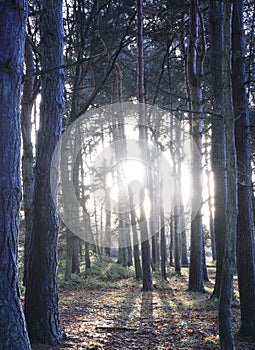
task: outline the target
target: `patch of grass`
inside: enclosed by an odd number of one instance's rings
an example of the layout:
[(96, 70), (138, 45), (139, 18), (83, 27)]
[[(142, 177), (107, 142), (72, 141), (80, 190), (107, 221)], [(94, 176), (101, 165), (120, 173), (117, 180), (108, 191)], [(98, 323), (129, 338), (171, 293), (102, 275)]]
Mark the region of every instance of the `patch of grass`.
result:
[(81, 271), (79, 275), (72, 273), (71, 280), (65, 281), (65, 276), (64, 272), (65, 264), (62, 260), (59, 264), (58, 282), (59, 288), (70, 289), (86, 288), (89, 289), (108, 289), (125, 288), (125, 286), (130, 286), (130, 284), (134, 283), (134, 275), (135, 277), (134, 267), (125, 267), (112, 261), (112, 260), (108, 258), (104, 258), (100, 260), (95, 256), (91, 256), (91, 270), (86, 270), (84, 263), (81, 263)]

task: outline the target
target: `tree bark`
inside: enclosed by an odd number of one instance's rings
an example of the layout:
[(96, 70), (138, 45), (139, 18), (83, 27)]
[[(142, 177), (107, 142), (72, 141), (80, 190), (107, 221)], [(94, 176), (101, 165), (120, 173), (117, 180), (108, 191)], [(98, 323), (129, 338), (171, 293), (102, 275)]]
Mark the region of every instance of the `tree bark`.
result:
[[(192, 134), (194, 142), (196, 146), (192, 149), (193, 154), (192, 177), (192, 193), (193, 199), (192, 208), (191, 239), (190, 270), (189, 268), (189, 290), (199, 292), (204, 292), (203, 273), (203, 238), (201, 206), (202, 204), (202, 120), (196, 119), (192, 121)], [(200, 12), (198, 0), (191, 0), (190, 5), (190, 38), (188, 50), (188, 79), (192, 110), (200, 112), (202, 111), (202, 84), (201, 80), (203, 69), (203, 63), (205, 51), (203, 20)], [(195, 208), (197, 203), (199, 203), (198, 209)]]
[(254, 230), (252, 200), (253, 192), (251, 174), (252, 174), (251, 163), (252, 156), (251, 151), (250, 124), (248, 108), (248, 102), (245, 87), (245, 59), (244, 36), (243, 0), (239, 0), (235, 2), (233, 9), (233, 29), (232, 33), (233, 43), (233, 72), (232, 77), (233, 95), (234, 113), (236, 122), (235, 137), (237, 154), (238, 176), (238, 208), (237, 231), (237, 266), (240, 298), (241, 314), (241, 325), (239, 333), (246, 336), (255, 336), (255, 261)]
[[(35, 90), (34, 77), (32, 77), (25, 80), (23, 86), (23, 93), (21, 103), (21, 126), (23, 146), (22, 167), (23, 191), (23, 197), (25, 220), (25, 234), (24, 257), (24, 269), (23, 284), (26, 285), (28, 265), (28, 256), (31, 236), (32, 222), (32, 209), (33, 187), (33, 181), (34, 177), (33, 170), (33, 147), (31, 138), (32, 124), (31, 120), (32, 114), (32, 109), (37, 93)], [(28, 39), (25, 40), (25, 53), (24, 57), (26, 68), (26, 75), (34, 71), (34, 59), (31, 45)]]
[[(59, 324), (57, 284), (57, 248), (58, 222), (55, 204), (58, 180), (58, 173), (57, 168), (51, 170), (55, 172), (50, 174), (52, 157), (56, 146), (61, 136), (62, 130), (63, 90), (63, 73), (61, 69), (57, 69), (41, 76), (42, 87), (41, 91), (40, 124), (36, 152), (35, 180), (34, 201), (33, 226), (31, 237), (31, 247), (29, 259), (29, 278), (27, 285), (25, 299), (25, 313), (31, 342), (54, 345), (61, 342), (63, 336)], [(62, 0), (41, 0), (41, 8), (46, 11), (41, 17), (40, 29), (41, 41), (40, 47), (41, 51), (42, 69), (46, 70), (53, 67), (60, 67), (63, 62), (63, 39)]]
[[(138, 71), (138, 90), (139, 112), (139, 139), (142, 141), (141, 146), (141, 152), (144, 158), (144, 161), (146, 161), (146, 150), (143, 149), (146, 138), (146, 131), (145, 127), (146, 123), (145, 116), (145, 97), (144, 74), (144, 64), (143, 41), (143, 6), (141, 0), (137, 0), (136, 4), (137, 10), (137, 38), (138, 54), (137, 58), (138, 64), (137, 73)], [(153, 291), (152, 282), (150, 262), (150, 244), (148, 234), (147, 220), (145, 214), (142, 199), (140, 207), (140, 220), (139, 224), (141, 233), (141, 237), (142, 243), (141, 242), (142, 260), (143, 284), (143, 291)], [(144, 197), (142, 193), (141, 198)], [(148, 176), (145, 177), (148, 179)], [(148, 183), (144, 186), (148, 185)]]
[[(211, 152), (212, 169), (214, 177), (214, 204), (215, 208), (214, 219), (214, 224), (216, 248), (216, 276), (213, 296), (219, 297), (220, 291), (220, 284), (222, 272), (226, 230), (226, 174), (225, 170), (226, 166), (225, 135), (223, 119), (217, 118), (212, 119), (212, 141)], [(212, 82), (213, 108), (216, 113), (222, 113), (222, 91), (223, 87), (222, 82), (222, 70), (223, 48), (223, 3), (212, 0), (210, 2), (210, 41), (211, 45), (210, 58), (211, 76)]]
[(20, 1), (15, 7), (10, 1), (0, 6), (0, 13), (1, 17), (0, 28), (0, 116), (0, 233), (0, 308), (1, 312), (0, 325), (0, 349), (17, 349), (26, 350), (31, 349), (26, 329), (25, 322), (19, 295), (17, 269), (17, 242), (19, 215), (19, 208), (21, 195), (20, 172), (20, 140), (19, 107), (23, 69), (23, 62), (25, 35), (25, 27), (27, 15), (27, 1)]
[(224, 4), (224, 38), (223, 73), (223, 116), (225, 128), (226, 146), (226, 159), (227, 181), (227, 200), (226, 223), (226, 235), (222, 273), (221, 280), (219, 306), (219, 330), (221, 349), (226, 350), (235, 349), (234, 339), (231, 320), (231, 304), (233, 289), (233, 278), (235, 266), (236, 245), (237, 207), (237, 165), (235, 143), (235, 121), (233, 109), (231, 75), (231, 50), (232, 46), (231, 33), (232, 9), (232, 5), (230, 1), (226, 1)]

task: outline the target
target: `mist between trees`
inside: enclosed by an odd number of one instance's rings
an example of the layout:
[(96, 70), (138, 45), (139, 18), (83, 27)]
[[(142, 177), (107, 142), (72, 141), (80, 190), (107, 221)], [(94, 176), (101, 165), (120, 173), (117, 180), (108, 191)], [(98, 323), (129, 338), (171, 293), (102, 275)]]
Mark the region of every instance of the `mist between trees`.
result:
[[(0, 349), (30, 349), (32, 344), (58, 345), (65, 341), (65, 331), (60, 325), (58, 298), (58, 265), (68, 285), (76, 274), (86, 277), (92, 274), (95, 262), (119, 264), (137, 280), (137, 291), (152, 293), (155, 288), (154, 276), (158, 273), (164, 282), (174, 273), (180, 278), (184, 270), (188, 272), (187, 290), (198, 294), (207, 292), (207, 266), (209, 262), (217, 269), (211, 298), (218, 299), (219, 347), (223, 349), (235, 349), (237, 337), (234, 333), (232, 319), (233, 277), (238, 277), (238, 303), (240, 307), (238, 340), (255, 336), (254, 172), (255, 80), (254, 1), (141, 1), (22, 0), (0, 4), (0, 233)], [(169, 349), (175, 347), (169, 339)]]

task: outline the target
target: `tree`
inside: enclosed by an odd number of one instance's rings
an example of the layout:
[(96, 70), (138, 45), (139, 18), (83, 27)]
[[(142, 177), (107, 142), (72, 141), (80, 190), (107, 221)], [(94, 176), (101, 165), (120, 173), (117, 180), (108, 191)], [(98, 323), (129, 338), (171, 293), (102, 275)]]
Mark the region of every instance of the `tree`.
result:
[(30, 349), (30, 345), (19, 295), (17, 269), (17, 242), (18, 228), (19, 208), (21, 195), (20, 172), (20, 137), (19, 114), (19, 107), (23, 69), (23, 61), (25, 38), (25, 27), (27, 16), (27, 2), (24, 0), (18, 2), (15, 7), (12, 1), (0, 6), (0, 13), (1, 17), (0, 28), (1, 33), (0, 40), (0, 157), (0, 259), (1, 263), (0, 268), (0, 307), (1, 311), (0, 326), (0, 348), (5, 349), (18, 349), (25, 350)]
[[(192, 135), (196, 147), (193, 148), (192, 185), (193, 197), (192, 210), (191, 237), (191, 251), (189, 277), (189, 290), (193, 291), (202, 292), (204, 291), (203, 277), (203, 235), (201, 210), (202, 200), (202, 120), (198, 119), (195, 113), (195, 117), (192, 121)], [(202, 112), (202, 82), (203, 64), (205, 52), (205, 45), (203, 17), (199, 7), (199, 0), (191, 0), (190, 5), (190, 35), (188, 51), (187, 71), (188, 75), (188, 83), (191, 100), (191, 107), (196, 112)], [(199, 203), (199, 209), (196, 208), (196, 203)]]
[(224, 12), (223, 33), (224, 43), (222, 79), (223, 83), (222, 97), (223, 105), (223, 118), (225, 127), (226, 149), (227, 192), (226, 221), (226, 237), (224, 250), (223, 265), (221, 280), (219, 306), (219, 330), (221, 349), (226, 350), (235, 349), (235, 346), (231, 321), (231, 304), (233, 289), (233, 278), (235, 265), (236, 247), (236, 232), (238, 207), (237, 196), (237, 164), (235, 142), (235, 121), (233, 108), (232, 93), (231, 71), (232, 67), (231, 60), (231, 52), (232, 42), (231, 38), (232, 30), (231, 24), (232, 20), (232, 5), (230, 1), (224, 2)]
[(131, 208), (130, 212), (131, 218), (131, 222), (133, 237), (133, 250), (134, 260), (135, 270), (136, 280), (140, 280), (142, 277), (142, 270), (140, 260), (140, 255), (138, 238), (137, 225), (137, 219), (133, 201), (133, 196), (132, 191), (129, 186), (128, 190), (130, 202), (130, 208)]
[(53, 186), (53, 193), (51, 189), (50, 178), (51, 162), (54, 150), (61, 136), (62, 128), (62, 120), (63, 100), (62, 96), (63, 84), (63, 73), (61, 69), (57, 69), (63, 62), (62, 0), (41, 0), (41, 7), (42, 11), (40, 26), (40, 38), (41, 62), (43, 70), (55, 68), (41, 76), (41, 84), (40, 127), (38, 133), (36, 152), (33, 221), (29, 259), (29, 265), (25, 299), (25, 313), (31, 342), (49, 344), (57, 344), (63, 339), (59, 324), (57, 285), (57, 244), (58, 226), (57, 215), (54, 201), (57, 190), (58, 169), (54, 169)]
[[(141, 0), (137, 0), (137, 38), (138, 58), (137, 56), (138, 66), (137, 70), (138, 74), (138, 90), (139, 112), (139, 138), (142, 142), (141, 141), (141, 152), (145, 160), (146, 158), (146, 151), (143, 143), (146, 139), (145, 118), (145, 97), (144, 74), (144, 67), (143, 44), (143, 8)], [(140, 207), (140, 225), (142, 244), (141, 242), (142, 260), (143, 284), (143, 291), (150, 291), (153, 289), (152, 284), (151, 272), (150, 267), (150, 244), (148, 236), (148, 231), (147, 222), (142, 199)], [(147, 180), (149, 178), (146, 176)], [(144, 196), (142, 194), (141, 198)]]
[[(225, 242), (226, 224), (226, 174), (225, 170), (226, 164), (225, 137), (224, 124), (221, 117), (213, 117), (212, 122), (212, 136), (211, 155), (212, 169), (214, 177), (214, 203), (215, 207), (214, 222), (216, 249), (216, 279), (213, 294), (215, 297), (219, 297), (220, 291), (220, 286), (223, 264), (223, 259)], [(223, 2), (216, 2), (212, 0), (210, 3), (210, 60), (211, 78), (212, 92), (213, 110), (220, 115), (222, 111), (222, 70), (223, 48)]]
[[(39, 85), (34, 76), (25, 79), (23, 86), (23, 91), (21, 103), (21, 126), (23, 146), (22, 167), (23, 191), (23, 197), (25, 220), (25, 235), (24, 258), (24, 274), (23, 283), (26, 284), (26, 278), (28, 266), (28, 255), (31, 235), (32, 223), (32, 210), (33, 188), (33, 182), (34, 178), (33, 169), (33, 164), (34, 160), (33, 153), (33, 146), (31, 137), (32, 125), (31, 119), (33, 106), (38, 92)], [(26, 74), (31, 74), (34, 70), (34, 62), (32, 46), (27, 37), (26, 36), (25, 47), (25, 52), (24, 59), (26, 67)]]
[[(161, 259), (160, 263), (161, 267), (161, 274), (162, 280), (167, 280), (166, 267), (166, 255), (167, 257), (166, 250), (166, 242), (165, 227), (164, 210), (162, 202), (161, 201), (160, 214), (160, 247)], [(176, 271), (179, 272), (181, 271)]]
[(241, 323), (240, 334), (253, 336), (255, 333), (255, 259), (254, 230), (252, 201), (253, 193), (252, 189), (251, 168), (251, 149), (250, 124), (246, 91), (245, 84), (244, 30), (243, 9), (243, 0), (235, 1), (233, 12), (233, 30), (232, 34), (233, 40), (233, 72), (232, 76), (233, 96), (234, 113), (236, 122), (235, 135), (237, 155), (238, 175), (238, 208), (237, 231), (237, 265), (239, 286), (241, 313)]

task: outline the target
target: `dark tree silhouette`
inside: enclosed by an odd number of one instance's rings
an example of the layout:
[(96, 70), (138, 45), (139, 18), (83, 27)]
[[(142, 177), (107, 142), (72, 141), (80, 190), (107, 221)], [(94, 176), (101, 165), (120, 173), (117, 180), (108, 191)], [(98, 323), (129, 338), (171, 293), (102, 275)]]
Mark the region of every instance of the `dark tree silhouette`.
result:
[(19, 296), (17, 270), (17, 241), (18, 227), (19, 207), (21, 195), (20, 172), (20, 140), (19, 107), (23, 69), (23, 62), (25, 35), (25, 28), (27, 12), (27, 2), (20, 0), (15, 7), (12, 1), (6, 2), (0, 5), (0, 14), (1, 18), (0, 25), (0, 136), (0, 287), (0, 308), (1, 312), (0, 323), (0, 349), (30, 349), (30, 345), (24, 319), (23, 313)]
[[(192, 215), (193, 219), (191, 225), (191, 250), (190, 259), (189, 282), (189, 290), (199, 292), (204, 292), (203, 275), (203, 240), (202, 217), (201, 211), (202, 201), (202, 120), (194, 119), (192, 122), (192, 134), (194, 142), (196, 145), (193, 150), (192, 181), (193, 200), (192, 207)], [(203, 65), (205, 50), (203, 19), (200, 9), (200, 5), (198, 0), (192, 0), (190, 3), (190, 20), (189, 29), (190, 27), (189, 39), (187, 67), (189, 92), (191, 97), (191, 103), (192, 109), (196, 112), (202, 112), (202, 79)], [(199, 207), (197, 211), (195, 203), (199, 203)]]
[[(140, 104), (139, 109), (139, 140), (146, 140), (145, 117), (145, 97), (144, 74), (144, 64), (143, 41), (143, 8), (141, 0), (137, 0), (136, 4), (137, 8), (137, 37), (138, 55), (137, 59), (138, 61), (138, 66), (137, 70), (138, 74), (138, 100)], [(142, 260), (143, 284), (143, 291), (149, 291), (153, 290), (152, 283), (150, 264), (150, 244), (148, 236), (148, 232), (147, 221), (142, 203), (140, 206), (140, 225), (142, 244), (141, 242)], [(141, 149), (143, 156), (146, 157), (144, 148), (142, 143)]]
[[(39, 85), (34, 76), (30, 76), (32, 77), (25, 79), (23, 86), (23, 91), (21, 103), (21, 126), (23, 146), (22, 165), (23, 193), (23, 197), (25, 220), (25, 235), (24, 258), (24, 271), (23, 284), (26, 285), (26, 277), (28, 266), (28, 255), (31, 235), (32, 223), (32, 210), (33, 188), (33, 178), (34, 180), (33, 171), (33, 147), (31, 135), (32, 125), (31, 117), (32, 115), (32, 110), (39, 88), (38, 90)], [(27, 37), (26, 39), (25, 44), (25, 53), (24, 58), (26, 69), (26, 74), (32, 73), (35, 68), (32, 46)]]
[(223, 91), (223, 106), (222, 110), (225, 128), (226, 148), (226, 162), (227, 180), (226, 237), (224, 251), (223, 264), (221, 280), (219, 306), (219, 330), (221, 349), (226, 350), (235, 349), (234, 339), (231, 321), (231, 304), (233, 289), (233, 278), (235, 265), (236, 245), (236, 233), (238, 204), (237, 201), (237, 164), (235, 142), (235, 121), (233, 108), (232, 93), (231, 72), (232, 66), (231, 62), (232, 32), (232, 3), (227, 1), (224, 5), (223, 35), (224, 39), (223, 68)]
[[(62, 336), (59, 324), (58, 308), (57, 279), (56, 271), (57, 267), (57, 246), (58, 224), (57, 215), (54, 200), (55, 193), (51, 193), (50, 178), (50, 173), (52, 156), (58, 141), (61, 137), (63, 100), (62, 96), (63, 84), (63, 73), (61, 69), (56, 69), (41, 76), (41, 84), (40, 127), (38, 133), (36, 155), (34, 201), (33, 225), (31, 239), (28, 274), (27, 279), (25, 301), (25, 313), (31, 342), (49, 344), (55, 344), (61, 342)], [(40, 45), (42, 69), (45, 70), (62, 65), (63, 45), (62, 10), (62, 0), (41, 0), (41, 7), (43, 11), (41, 16), (40, 29), (41, 41)], [(54, 186), (57, 186), (57, 169), (55, 169)]]
[(252, 201), (251, 158), (251, 149), (250, 126), (247, 97), (246, 93), (245, 82), (244, 31), (243, 8), (243, 0), (239, 0), (235, 2), (233, 10), (233, 30), (232, 34), (233, 38), (233, 76), (233, 101), (236, 124), (235, 134), (238, 166), (238, 206), (237, 235), (237, 264), (240, 298), (241, 312), (241, 323), (240, 334), (253, 336), (255, 333), (255, 255)]
[[(220, 290), (220, 286), (223, 264), (223, 258), (225, 242), (226, 224), (226, 174), (225, 170), (226, 164), (225, 139), (224, 134), (224, 126), (222, 118), (214, 117), (212, 121), (212, 139), (211, 154), (212, 168), (214, 176), (214, 202), (215, 208), (214, 221), (216, 248), (216, 277), (213, 295), (219, 298)], [(222, 70), (223, 48), (223, 3), (210, 0), (210, 43), (211, 47), (210, 56), (211, 80), (213, 104), (213, 109), (220, 114), (222, 106)]]

